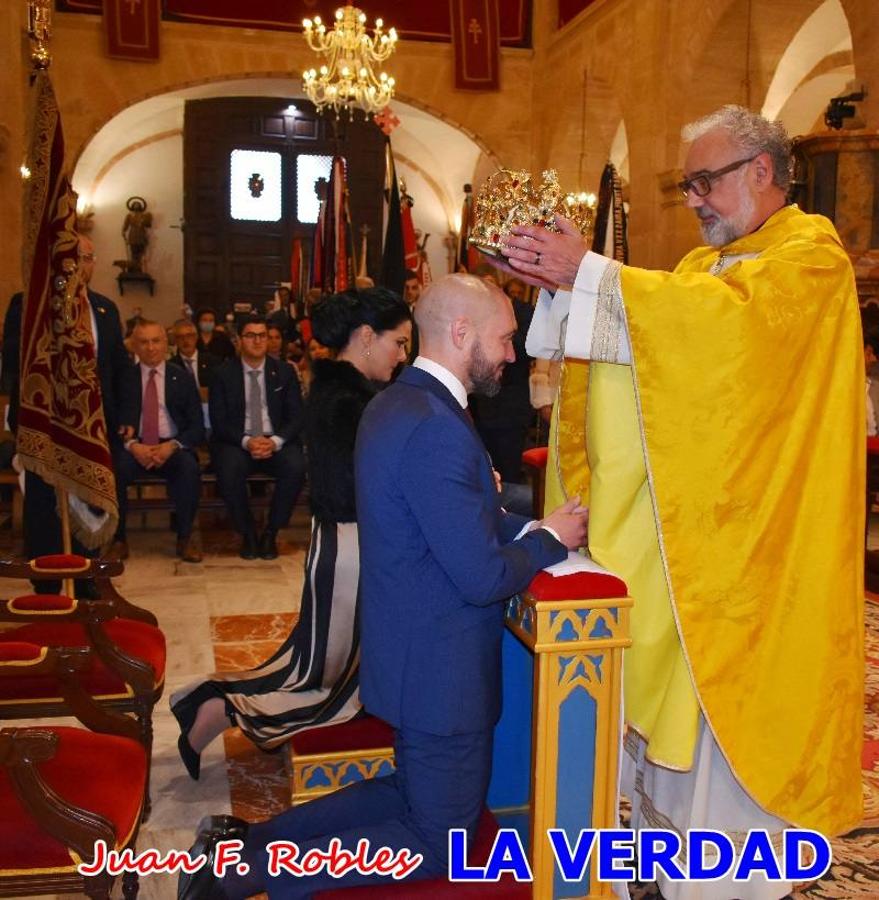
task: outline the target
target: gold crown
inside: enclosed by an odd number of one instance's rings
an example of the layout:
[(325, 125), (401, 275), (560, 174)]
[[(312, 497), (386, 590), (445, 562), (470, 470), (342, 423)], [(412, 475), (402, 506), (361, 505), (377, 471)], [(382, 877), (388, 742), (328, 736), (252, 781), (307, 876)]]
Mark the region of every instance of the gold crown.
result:
[(502, 241), (516, 225), (536, 225), (558, 232), (553, 220), (557, 214), (569, 218), (585, 236), (592, 232), (595, 206), (574, 195), (564, 196), (555, 170), (543, 171), (541, 184), (535, 188), (531, 172), (502, 169), (488, 178), (476, 196), (473, 209), (473, 223), (468, 242), (488, 255), (500, 255)]

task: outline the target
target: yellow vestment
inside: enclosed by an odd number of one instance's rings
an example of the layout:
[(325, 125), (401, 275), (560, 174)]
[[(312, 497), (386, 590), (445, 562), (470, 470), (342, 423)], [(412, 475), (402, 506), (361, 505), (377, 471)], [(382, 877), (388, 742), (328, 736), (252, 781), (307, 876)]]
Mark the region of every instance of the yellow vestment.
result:
[(562, 389), (561, 416), (586, 414), (588, 471), (571, 481), (570, 462), (582, 456), (582, 430), (558, 428), (558, 464), (563, 490), (588, 492), (591, 552), (596, 561), (623, 576), (636, 603), (631, 615), (633, 646), (626, 654), (624, 685), (627, 722), (648, 740), (648, 759), (670, 768), (691, 768), (700, 707), (737, 779), (760, 807), (788, 822), (834, 835), (858, 825), (862, 814), (860, 759), (863, 707), (864, 373), (858, 306), (851, 264), (830, 221), (786, 206), (753, 233), (720, 250), (704, 246), (687, 255), (672, 274), (611, 265), (600, 286), (593, 346), (616, 347), (623, 307), (632, 350), (632, 367), (597, 361)]

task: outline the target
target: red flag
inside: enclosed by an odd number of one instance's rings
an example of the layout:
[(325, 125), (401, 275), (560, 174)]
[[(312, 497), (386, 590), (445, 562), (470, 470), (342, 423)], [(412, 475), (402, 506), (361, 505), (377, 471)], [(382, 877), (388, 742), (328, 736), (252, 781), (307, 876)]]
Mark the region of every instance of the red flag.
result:
[(23, 467), (39, 475), (43, 480), (107, 514), (101, 523), (89, 524), (71, 506), (71, 529), (86, 546), (98, 546), (114, 534), (118, 517), (114, 475), (101, 396), (89, 302), (78, 275), (78, 236), (75, 229), (76, 199), (64, 170), (64, 144), (59, 111), (48, 73), (43, 70), (34, 75), (34, 110), (28, 157), (31, 174), (25, 191), (23, 258), (24, 297), (22, 315), (20, 402), (17, 435), (17, 451)]
[(353, 237), (351, 227), (344, 159), (338, 156), (333, 159), (330, 178), (325, 197), (321, 196), (321, 209), (315, 229), (311, 271), (311, 285), (328, 294), (346, 290), (354, 285), (353, 270)]
[(460, 90), (499, 91), (500, 35), (498, 0), (450, 0), (451, 12), (452, 40), (455, 58), (455, 88)]

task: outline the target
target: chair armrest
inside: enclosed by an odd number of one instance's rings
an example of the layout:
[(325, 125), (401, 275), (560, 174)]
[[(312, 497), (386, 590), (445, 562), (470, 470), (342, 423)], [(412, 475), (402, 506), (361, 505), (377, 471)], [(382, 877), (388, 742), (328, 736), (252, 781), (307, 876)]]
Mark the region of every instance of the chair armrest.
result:
[(109, 848), (115, 846), (116, 836), (113, 825), (101, 815), (72, 805), (61, 799), (41, 777), (37, 764), (55, 756), (59, 742), (58, 734), (51, 730), (40, 728), (12, 728), (0, 730), (0, 763), (7, 771), (11, 785), (21, 804), (47, 833), (75, 851), (83, 860), (91, 860), (94, 855), (95, 842), (102, 839)]
[(22, 559), (0, 559), (0, 577), (28, 579), (35, 581), (57, 580), (66, 578), (81, 579), (86, 578), (113, 577), (123, 574), (124, 564), (117, 560), (90, 559), (72, 554), (56, 554), (28, 560)]
[[(140, 741), (140, 730), (136, 720), (97, 703), (82, 686), (79, 675), (89, 665), (92, 655), (96, 651), (89, 647), (51, 647), (25, 642), (8, 642), (0, 645), (0, 678), (21, 678), (45, 675), (56, 677), (62, 698), (73, 714), (79, 721), (93, 731), (123, 736)], [(144, 663), (142, 665), (151, 672), (150, 667)]]

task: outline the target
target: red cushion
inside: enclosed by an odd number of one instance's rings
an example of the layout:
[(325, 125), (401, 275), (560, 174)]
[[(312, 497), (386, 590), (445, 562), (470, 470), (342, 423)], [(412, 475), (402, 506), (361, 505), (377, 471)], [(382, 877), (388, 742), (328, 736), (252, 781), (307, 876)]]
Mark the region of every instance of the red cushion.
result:
[[(138, 742), (119, 736), (100, 734), (77, 728), (55, 727), (48, 729), (59, 735), (58, 749), (54, 757), (38, 764), (38, 769), (45, 782), (66, 802), (105, 816), (115, 827), (118, 848), (125, 844), (139, 822), (146, 781), (147, 763), (145, 750)], [(0, 871), (73, 867), (74, 862), (66, 847), (41, 829), (23, 807), (11, 787), (7, 769), (0, 766)]]
[(52, 554), (38, 557), (31, 561), (31, 567), (38, 570), (43, 569), (51, 570), (60, 569), (85, 570), (89, 568), (90, 564), (90, 560), (83, 556), (75, 554)]
[(39, 645), (31, 643), (18, 641), (10, 641), (5, 643), (0, 643), (0, 665), (7, 663), (33, 662), (42, 660), (45, 656), (45, 648)]
[(30, 594), (16, 597), (8, 602), (8, 609), (13, 612), (42, 612), (46, 613), (59, 612), (73, 612), (77, 606), (77, 601), (70, 597), (58, 594)]
[(879, 436), (873, 436), (867, 438), (867, 453), (872, 456), (879, 455)]
[[(392, 898), (407, 900), (411, 898), (450, 898), (450, 900), (494, 898), (498, 900), (530, 900), (532, 893), (532, 884), (516, 882), (511, 873), (504, 873), (499, 882), (469, 883), (451, 883), (445, 878), (424, 879), (420, 881), (404, 880), (400, 882), (342, 888), (316, 892), (314, 896), (315, 900), (362, 900)], [(479, 823), (474, 843), (468, 854), (468, 863), (472, 865), (483, 865), (487, 862), (498, 828), (498, 824), (491, 812), (485, 808)]]
[(582, 572), (556, 577), (541, 571), (533, 578), (527, 591), (537, 600), (601, 599), (623, 597), (627, 597), (627, 587), (624, 581), (614, 575)]
[(523, 452), (522, 457), (522, 464), (536, 468), (546, 468), (548, 459), (548, 447), (544, 446), (532, 448)]
[(307, 755), (392, 747), (394, 742), (393, 729), (381, 719), (368, 715), (364, 715), (344, 723), (335, 724), (320, 728), (310, 728), (295, 734), (290, 741), (291, 748), (294, 755)]
[[(160, 629), (149, 624), (127, 619), (115, 619), (103, 625), (110, 638), (129, 655), (146, 661), (151, 665), (155, 674), (157, 687), (164, 680), (166, 657), (165, 639)], [(77, 623), (47, 621), (28, 624), (0, 633), (0, 643), (10, 641), (25, 641), (41, 645), (56, 646), (87, 646), (89, 642), (83, 626)], [(55, 698), (61, 696), (53, 676), (33, 676), (28, 677), (0, 679), (0, 701), (16, 701)], [(130, 695), (130, 691), (120, 678), (107, 669), (97, 656), (93, 655), (89, 667), (81, 674), (83, 686), (93, 696), (98, 697)]]

